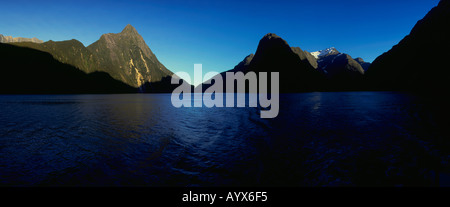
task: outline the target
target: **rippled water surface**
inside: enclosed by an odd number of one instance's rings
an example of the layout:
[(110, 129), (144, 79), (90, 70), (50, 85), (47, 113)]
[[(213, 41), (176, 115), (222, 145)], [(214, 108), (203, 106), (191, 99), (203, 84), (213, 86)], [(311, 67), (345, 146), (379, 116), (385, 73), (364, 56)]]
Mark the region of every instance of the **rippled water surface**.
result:
[(440, 110), (437, 105), (409, 94), (389, 92), (341, 92), (333, 93), (281, 94), (279, 116), (274, 119), (260, 119), (258, 108), (176, 108), (172, 106), (169, 94), (83, 95), (0, 95), (0, 185), (10, 186), (48, 185), (53, 186), (70, 185), (93, 186), (278, 186), (367, 185), (441, 185), (448, 180), (449, 145), (444, 122), (449, 112)]

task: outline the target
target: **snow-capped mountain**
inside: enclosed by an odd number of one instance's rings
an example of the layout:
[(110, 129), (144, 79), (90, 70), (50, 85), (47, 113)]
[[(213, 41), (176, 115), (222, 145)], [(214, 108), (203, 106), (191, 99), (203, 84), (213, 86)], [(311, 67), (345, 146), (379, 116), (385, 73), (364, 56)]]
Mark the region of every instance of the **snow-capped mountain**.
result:
[(311, 52), (311, 56), (312, 55), (317, 59), (324, 57), (328, 55), (340, 54), (339, 53), (341, 52), (338, 51), (333, 47), (329, 48), (323, 50), (320, 50), (315, 52)]
[(326, 49), (310, 53), (315, 59), (318, 65), (317, 70), (321, 72), (329, 81), (330, 86), (335, 89), (339, 88), (339, 89), (343, 90), (350, 89), (356, 85), (361, 84), (364, 73), (364, 70), (360, 64), (365, 63), (361, 58), (360, 63), (358, 62), (349, 55), (344, 53), (339, 52), (335, 47), (331, 47)]

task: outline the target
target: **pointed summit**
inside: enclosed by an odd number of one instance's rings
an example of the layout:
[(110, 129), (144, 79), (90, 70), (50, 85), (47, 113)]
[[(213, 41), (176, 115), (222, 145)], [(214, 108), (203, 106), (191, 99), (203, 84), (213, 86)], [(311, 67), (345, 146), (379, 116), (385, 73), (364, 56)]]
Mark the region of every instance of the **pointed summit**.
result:
[(140, 87), (147, 83), (162, 81), (162, 79), (172, 75), (172, 72), (168, 70), (165, 66), (160, 63), (142, 37), (133, 26), (129, 24), (119, 33), (111, 33), (105, 34), (97, 41), (88, 46), (87, 49), (95, 55), (99, 61), (99, 65), (104, 66), (104, 70), (110, 74), (114, 78), (134, 87)]
[(125, 26), (125, 28), (119, 33), (111, 33), (103, 34), (98, 41), (95, 42), (89, 46), (87, 47), (90, 48), (94, 48), (98, 46), (99, 45), (106, 45), (107, 48), (111, 48), (116, 47), (120, 45), (120, 47), (131, 47), (133, 44), (141, 49), (144, 56), (150, 58), (154, 55), (147, 44), (146, 43), (143, 38), (131, 24), (129, 24)]
[(127, 24), (124, 29), (123, 29), (121, 33), (137, 33), (137, 31), (131, 24)]

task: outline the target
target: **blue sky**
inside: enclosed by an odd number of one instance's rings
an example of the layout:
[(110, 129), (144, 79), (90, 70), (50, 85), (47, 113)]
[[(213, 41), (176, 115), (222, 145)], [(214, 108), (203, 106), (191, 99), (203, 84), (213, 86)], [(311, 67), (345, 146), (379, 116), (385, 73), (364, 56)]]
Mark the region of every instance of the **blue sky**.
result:
[(104, 33), (118, 33), (128, 24), (132, 24), (142, 36), (161, 62), (169, 69), (175, 72), (184, 71), (193, 74), (194, 63), (203, 63), (203, 73), (210, 71), (224, 71), (232, 68), (250, 53), (254, 53), (261, 38), (267, 33), (275, 33), (283, 38), (292, 46), (297, 46), (308, 52), (333, 47), (354, 57), (361, 57), (367, 61), (371, 61), (400, 41), (429, 10), (438, 4), (439, 0), (343, 0), (337, 1), (323, 0), (319, 1), (311, 0), (304, 1), (266, 0), (252, 1), (246, 0), (210, 1), (176, 0), (146, 1), (23, 1), (0, 1), (0, 34), (17, 37), (36, 37), (45, 41), (56, 40), (78, 39), (86, 46), (94, 42)]

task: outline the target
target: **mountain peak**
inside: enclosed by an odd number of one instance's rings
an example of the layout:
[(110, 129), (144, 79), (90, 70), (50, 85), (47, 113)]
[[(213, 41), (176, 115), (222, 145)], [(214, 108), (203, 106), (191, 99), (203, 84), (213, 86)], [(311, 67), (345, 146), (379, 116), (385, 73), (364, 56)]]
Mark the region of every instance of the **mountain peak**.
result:
[(264, 51), (270, 48), (277, 47), (283, 48), (285, 49), (283, 50), (290, 51), (290, 47), (286, 41), (277, 35), (273, 33), (269, 33), (265, 35), (264, 36), (260, 41), (257, 50), (257, 52), (255, 54), (259, 51)]
[(281, 38), (277, 35), (273, 33), (269, 33), (267, 34), (262, 38), (265, 39), (270, 39), (268, 40), (273, 39), (277, 39)]
[(315, 52), (311, 52), (311, 56), (312, 55), (317, 59), (327, 56), (328, 55), (332, 55), (341, 53), (335, 49), (337, 48), (332, 47), (322, 50), (320, 50)]
[(124, 29), (123, 29), (121, 33), (137, 33), (137, 31), (131, 24), (127, 24)]
[(132, 25), (128, 24), (120, 33), (108, 33), (101, 36), (99, 40), (88, 46), (87, 49), (98, 56), (99, 65), (108, 65), (107, 70), (111, 75), (114, 78), (134, 87), (140, 87), (147, 83), (151, 83), (161, 81), (165, 78), (171, 76), (172, 72), (167, 69), (164, 65), (160, 63), (142, 37)]

